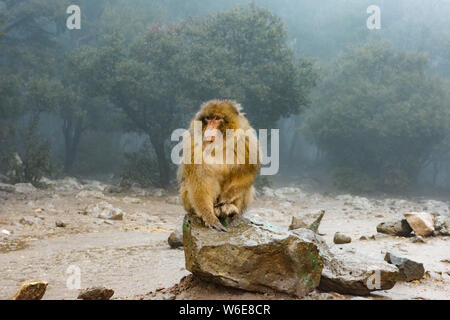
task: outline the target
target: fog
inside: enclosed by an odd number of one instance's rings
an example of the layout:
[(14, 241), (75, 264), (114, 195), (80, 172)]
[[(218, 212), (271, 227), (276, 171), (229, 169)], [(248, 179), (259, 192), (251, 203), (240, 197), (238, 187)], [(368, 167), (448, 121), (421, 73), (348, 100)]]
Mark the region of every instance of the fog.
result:
[[(450, 189), (450, 33), (450, 0), (422, 0), (377, 1), (354, 0), (342, 1), (266, 0), (257, 1), (111, 0), (80, 1), (52, 0), (10, 0), (0, 2), (0, 173), (3, 180), (11, 183), (30, 182), (39, 187), (41, 177), (54, 178), (72, 176), (167, 188), (176, 188), (176, 165), (171, 162), (171, 132), (178, 128), (185, 128), (203, 101), (216, 98), (235, 99), (241, 103), (252, 125), (257, 129), (280, 129), (280, 169), (277, 175), (264, 177), (262, 184), (306, 183), (320, 190), (336, 189), (356, 193), (391, 193), (447, 196)], [(79, 22), (76, 11), (67, 10), (71, 4), (80, 9)], [(380, 13), (368, 10), (374, 4)]]

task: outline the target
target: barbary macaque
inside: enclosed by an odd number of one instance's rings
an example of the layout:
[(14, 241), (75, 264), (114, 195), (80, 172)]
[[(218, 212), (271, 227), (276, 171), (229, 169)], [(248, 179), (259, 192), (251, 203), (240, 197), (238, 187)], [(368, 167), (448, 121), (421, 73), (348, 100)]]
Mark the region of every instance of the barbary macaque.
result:
[[(257, 176), (260, 166), (260, 151), (255, 132), (241, 110), (241, 106), (234, 101), (224, 100), (212, 100), (203, 104), (191, 123), (188, 131), (191, 138), (190, 151), (191, 161), (182, 163), (179, 170), (180, 190), (181, 200), (186, 210), (201, 217), (206, 226), (221, 231), (228, 231), (218, 219), (243, 213), (253, 199), (254, 191), (253, 184)], [(201, 139), (193, 139), (196, 135), (196, 128), (201, 129)], [(201, 155), (200, 162), (197, 155)]]

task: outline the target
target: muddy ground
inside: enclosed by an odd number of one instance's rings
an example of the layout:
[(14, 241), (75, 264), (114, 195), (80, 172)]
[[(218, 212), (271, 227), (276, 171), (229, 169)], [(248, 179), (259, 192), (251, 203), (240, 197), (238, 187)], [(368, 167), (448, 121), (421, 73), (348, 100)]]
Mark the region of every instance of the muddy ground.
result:
[[(74, 182), (68, 186), (58, 187), (54, 186), (29, 192), (0, 192), (0, 282), (0, 299), (8, 299), (17, 291), (22, 281), (33, 279), (44, 280), (49, 283), (44, 299), (76, 299), (79, 290), (71, 287), (76, 269), (80, 271), (81, 288), (101, 285), (114, 289), (114, 299), (293, 299), (288, 296), (277, 294), (259, 294), (224, 288), (192, 279), (184, 264), (184, 253), (182, 249), (171, 249), (167, 242), (168, 235), (181, 224), (184, 212), (175, 195), (165, 193), (160, 190), (146, 190), (135, 188), (125, 191), (105, 189), (105, 185), (92, 181), (84, 184)], [(336, 230), (352, 236), (352, 242), (341, 246), (361, 250), (365, 253), (383, 259), (385, 251), (392, 251), (424, 264), (427, 274), (421, 281), (399, 282), (391, 290), (374, 292), (368, 299), (450, 299), (450, 237), (430, 237), (425, 239), (425, 243), (415, 243), (414, 239), (377, 234), (376, 225), (393, 217), (401, 217), (404, 212), (428, 210), (430, 205), (427, 199), (369, 199), (349, 196), (325, 195), (296, 188), (284, 188), (272, 194), (273, 190), (259, 195), (249, 210), (273, 224), (287, 229), (293, 215), (298, 217), (325, 209), (326, 213), (319, 228), (329, 245), (333, 245), (333, 237)], [(83, 213), (85, 207), (104, 200), (126, 212), (122, 221), (104, 220)], [(314, 291), (307, 299), (351, 299), (356, 297)], [(57, 227), (55, 222), (64, 223), (66, 227)], [(360, 236), (366, 236), (369, 240), (360, 240)]]

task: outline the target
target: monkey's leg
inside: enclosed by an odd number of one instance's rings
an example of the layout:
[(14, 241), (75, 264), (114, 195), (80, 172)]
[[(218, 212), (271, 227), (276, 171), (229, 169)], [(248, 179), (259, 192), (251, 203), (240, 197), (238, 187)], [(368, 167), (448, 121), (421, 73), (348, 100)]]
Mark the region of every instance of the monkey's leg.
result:
[(226, 215), (241, 214), (246, 208), (251, 201), (253, 197), (253, 188), (254, 176), (247, 174), (248, 175), (243, 175), (233, 178), (229, 185), (225, 186), (223, 191), (219, 198), (219, 204), (221, 205), (222, 213)]
[(191, 203), (197, 215), (201, 217), (207, 227), (213, 228), (217, 230), (226, 232), (228, 231), (221, 223), (218, 218), (215, 214), (214, 207), (214, 197), (210, 194), (210, 190), (208, 190), (203, 186), (196, 185), (198, 186), (194, 192), (189, 192)]
[(231, 203), (221, 203), (214, 207), (216, 216), (221, 217), (232, 216), (236, 214), (239, 214), (239, 209), (235, 204)]
[(191, 204), (191, 202), (189, 198), (188, 193), (186, 186), (185, 186), (183, 182), (180, 186), (180, 199), (184, 207), (187, 212), (194, 213), (194, 210)]

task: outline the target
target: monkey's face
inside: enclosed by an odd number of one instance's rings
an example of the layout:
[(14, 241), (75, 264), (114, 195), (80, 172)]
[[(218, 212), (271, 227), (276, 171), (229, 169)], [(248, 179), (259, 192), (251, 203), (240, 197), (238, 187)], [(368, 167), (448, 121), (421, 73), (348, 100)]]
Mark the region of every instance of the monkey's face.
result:
[(224, 123), (224, 119), (221, 116), (217, 115), (213, 115), (211, 116), (207, 116), (203, 118), (203, 140), (209, 142), (214, 142), (217, 134), (219, 130), (222, 131), (222, 127)]
[(239, 111), (237, 107), (235, 107), (233, 103), (229, 101), (212, 100), (204, 105), (194, 120), (198, 120), (202, 122), (203, 136), (203, 141), (208, 142), (214, 142), (220, 131), (225, 138), (227, 128), (228, 129), (236, 129), (240, 128), (239, 121)]

